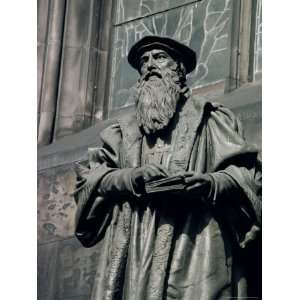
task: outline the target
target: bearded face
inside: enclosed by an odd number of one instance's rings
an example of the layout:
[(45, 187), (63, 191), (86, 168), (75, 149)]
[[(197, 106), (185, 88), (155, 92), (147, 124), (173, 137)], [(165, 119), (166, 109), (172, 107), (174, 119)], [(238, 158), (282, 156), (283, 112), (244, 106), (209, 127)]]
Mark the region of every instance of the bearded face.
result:
[(164, 51), (162, 50), (152, 50), (144, 53), (142, 57), (141, 70), (142, 75), (137, 84), (136, 105), (137, 120), (140, 127), (142, 127), (146, 134), (152, 134), (167, 127), (176, 112), (178, 102), (181, 98), (181, 94), (185, 88), (185, 73), (183, 65), (177, 62)]

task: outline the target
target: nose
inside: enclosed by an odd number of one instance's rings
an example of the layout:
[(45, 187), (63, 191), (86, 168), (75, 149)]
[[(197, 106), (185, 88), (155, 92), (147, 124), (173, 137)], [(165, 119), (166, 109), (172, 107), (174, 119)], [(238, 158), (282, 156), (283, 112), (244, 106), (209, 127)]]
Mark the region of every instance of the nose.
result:
[(154, 69), (156, 69), (156, 67), (154, 63), (153, 58), (152, 56), (149, 56), (149, 58), (147, 62), (147, 70), (150, 71)]

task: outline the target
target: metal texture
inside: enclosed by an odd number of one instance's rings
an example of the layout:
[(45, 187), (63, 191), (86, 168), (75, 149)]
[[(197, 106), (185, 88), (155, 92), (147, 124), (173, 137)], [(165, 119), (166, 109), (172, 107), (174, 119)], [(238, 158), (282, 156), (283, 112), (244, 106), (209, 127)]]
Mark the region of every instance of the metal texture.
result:
[[(151, 299), (155, 300), (170, 299), (192, 300), (261, 297), (259, 277), (260, 270), (261, 190), (261, 166), (258, 155), (259, 149), (245, 140), (243, 127), (232, 111), (201, 96), (191, 95), (187, 86), (185, 72), (187, 64), (186, 48), (169, 40), (154, 36), (150, 39), (153, 47), (149, 47), (149, 39), (141, 39), (132, 49), (140, 48), (136, 53), (140, 78), (135, 88), (136, 111), (119, 118), (100, 133), (103, 145), (88, 149), (88, 161), (76, 165), (76, 181), (74, 196), (77, 207), (75, 226), (75, 235), (84, 247), (90, 248), (96, 245), (102, 245), (97, 272), (100, 277), (95, 280), (91, 299)], [(171, 42), (173, 49), (167, 50)]]

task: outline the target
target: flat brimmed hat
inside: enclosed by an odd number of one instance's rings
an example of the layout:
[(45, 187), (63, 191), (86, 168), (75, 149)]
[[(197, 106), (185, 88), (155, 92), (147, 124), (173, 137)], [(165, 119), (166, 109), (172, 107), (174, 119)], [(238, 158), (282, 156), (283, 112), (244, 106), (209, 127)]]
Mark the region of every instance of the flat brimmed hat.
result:
[(155, 36), (146, 36), (133, 45), (129, 52), (128, 57), (128, 61), (132, 67), (140, 72), (140, 59), (143, 54), (147, 51), (155, 49), (161, 49), (169, 53), (172, 57), (176, 58), (181, 61), (184, 65), (186, 69), (186, 73), (190, 73), (195, 69), (196, 65), (196, 53), (192, 49), (181, 43), (173, 39), (165, 37)]

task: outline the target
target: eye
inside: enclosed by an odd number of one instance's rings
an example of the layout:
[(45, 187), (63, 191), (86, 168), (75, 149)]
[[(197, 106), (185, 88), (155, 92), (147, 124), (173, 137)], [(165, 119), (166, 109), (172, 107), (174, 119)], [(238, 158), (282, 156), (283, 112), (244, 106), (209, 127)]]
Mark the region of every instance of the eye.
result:
[(162, 60), (166, 58), (166, 55), (162, 53), (159, 53), (157, 56), (158, 61), (159, 60)]
[(149, 58), (148, 56), (145, 56), (141, 57), (140, 63), (141, 63), (142, 66), (145, 62), (147, 62)]

